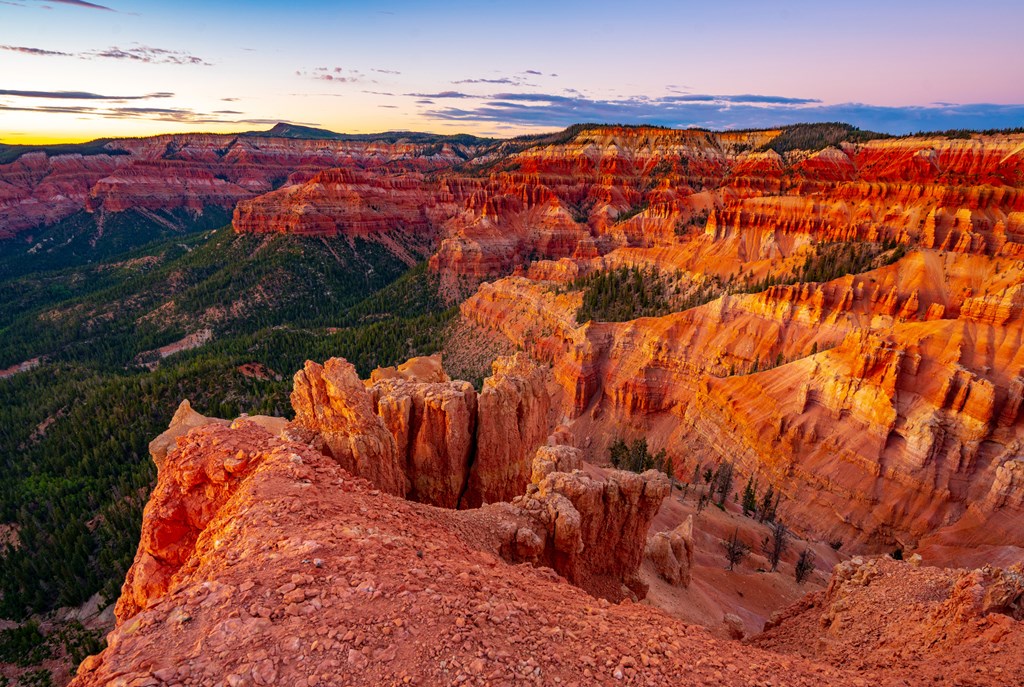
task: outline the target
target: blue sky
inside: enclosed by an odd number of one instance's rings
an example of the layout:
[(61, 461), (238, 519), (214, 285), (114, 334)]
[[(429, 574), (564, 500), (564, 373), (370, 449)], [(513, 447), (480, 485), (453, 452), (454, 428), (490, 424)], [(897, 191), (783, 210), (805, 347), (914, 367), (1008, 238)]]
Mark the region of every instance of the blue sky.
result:
[(714, 2), (490, 2), (136, 2), (117, 0), (0, 0), (0, 141), (72, 140), (173, 131), (226, 131), (264, 128), (279, 120), (354, 132), (402, 129), (505, 135), (560, 128), (578, 121), (645, 123), (722, 129), (841, 119), (863, 127), (896, 133), (929, 129), (1024, 126), (1024, 54), (1017, 35), (1024, 24), (1024, 2), (982, 0), (969, 6), (952, 2), (760, 2), (729, 0)]

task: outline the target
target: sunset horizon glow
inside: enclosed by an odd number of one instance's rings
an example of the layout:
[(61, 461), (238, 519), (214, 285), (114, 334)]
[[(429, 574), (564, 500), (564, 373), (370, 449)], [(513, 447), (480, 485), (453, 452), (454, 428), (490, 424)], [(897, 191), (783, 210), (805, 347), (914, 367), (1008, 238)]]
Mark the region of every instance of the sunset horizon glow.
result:
[[(1016, 48), (1016, 29), (1024, 20), (1024, 6), (1003, 0), (984, 0), (967, 9), (955, 2), (861, 2), (856, 10), (794, 0), (766, 5), (745, 0), (707, 4), (654, 1), (637, 13), (608, 2), (519, 3), (456, 2), (223, 2), (213, 7), (191, 0), (176, 3), (67, 0), (3, 0), (0, 11), (0, 143), (38, 144), (191, 132), (225, 133), (268, 129), (279, 121), (353, 134), (403, 130), (498, 137), (558, 130), (578, 122), (638, 124), (715, 129), (767, 128), (800, 122), (841, 121), (866, 129), (895, 134), (956, 128), (994, 129), (1024, 126), (1024, 52)], [(961, 37), (965, 11), (986, 21), (985, 39)]]

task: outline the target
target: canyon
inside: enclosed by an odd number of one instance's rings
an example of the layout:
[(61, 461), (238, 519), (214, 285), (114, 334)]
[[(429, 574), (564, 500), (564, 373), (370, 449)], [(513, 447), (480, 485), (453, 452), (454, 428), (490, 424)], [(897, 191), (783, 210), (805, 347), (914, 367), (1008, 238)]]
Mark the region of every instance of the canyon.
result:
[[(240, 136), (174, 136), (107, 142), (110, 154), (54, 155), (31, 151), (0, 167), (0, 245), (36, 246), (48, 227), (84, 212), (95, 234), (128, 212), (164, 222), (229, 211), (236, 235), (376, 247), (409, 266), (425, 262), (432, 286), (457, 313), (440, 355), (417, 357), (360, 377), (354, 364), (339, 357), (310, 361), (294, 373), (290, 419), (258, 416), (216, 420), (183, 405), (150, 450), (159, 472), (105, 653), (84, 661), (74, 684), (331, 684), (342, 671), (352, 684), (676, 683), (684, 673), (696, 684), (1019, 684), (1024, 509), (1024, 133), (888, 137), (828, 129), (813, 146), (793, 145), (784, 129), (738, 132), (580, 125), (555, 135), (500, 141), (393, 134), (348, 140), (289, 138), (276, 131)], [(739, 507), (746, 481), (776, 495), (776, 516), (795, 539), (782, 564), (789, 578), (801, 549), (819, 562), (806, 585), (782, 580), (757, 552), (738, 577), (724, 571), (723, 542), (737, 535), (756, 549), (769, 530)], [(639, 440), (660, 460), (657, 471), (626, 472), (609, 465), (614, 445)], [(736, 475), (721, 507), (704, 508), (705, 478), (728, 464)], [(476, 357), (490, 369), (473, 382), (453, 379), (447, 362)]]
[[(427, 257), (446, 297), (461, 304), (461, 320), (549, 365), (562, 393), (551, 413), (598, 463), (613, 437), (643, 435), (672, 456), (680, 476), (693, 465), (729, 459), (744, 476), (755, 474), (784, 493), (783, 511), (803, 532), (871, 548), (922, 547), (946, 562), (961, 556), (957, 539), (984, 557), (1009, 560), (1024, 548), (1019, 528), (1007, 527), (1020, 513), (1024, 334), (1024, 136), (1019, 134), (836, 140), (812, 150), (772, 148), (784, 130), (727, 133), (635, 127), (578, 127), (557, 136), (501, 144), (487, 141), (321, 140), (279, 138), (274, 135), (158, 137), (105, 144), (119, 155), (55, 156), (31, 152), (0, 168), (3, 227), (25, 234), (77, 208), (100, 216), (128, 209), (233, 207), (235, 232), (371, 240), (410, 264)], [(622, 322), (578, 321), (584, 280), (611, 270), (640, 268), (664, 278), (672, 306), (663, 315)], [(477, 486), (466, 497), (475, 505), (506, 494), (480, 494)]]

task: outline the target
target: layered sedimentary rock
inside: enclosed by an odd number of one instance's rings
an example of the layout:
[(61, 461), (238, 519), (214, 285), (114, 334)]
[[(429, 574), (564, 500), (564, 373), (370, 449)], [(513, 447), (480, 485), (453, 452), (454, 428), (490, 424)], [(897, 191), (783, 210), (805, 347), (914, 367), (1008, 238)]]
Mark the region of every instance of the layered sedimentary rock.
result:
[(319, 172), (306, 181), (287, 185), (273, 192), (237, 204), (232, 221), (235, 230), (244, 233), (278, 233), (305, 236), (345, 236), (382, 242), (411, 263), (423, 259), (433, 247), (441, 221), (455, 212), (457, 198), (438, 183), (426, 181), (423, 174), (412, 172), (393, 174), (355, 168), (340, 168)]
[[(402, 185), (406, 175), (446, 169), (475, 154), (475, 147), (449, 143), (419, 144), (399, 139), (357, 140), (308, 139), (285, 137), (276, 128), (261, 135), (235, 135), (179, 134), (137, 139), (116, 139), (103, 143), (100, 155), (27, 153), (0, 167), (0, 239), (47, 226), (83, 210), (98, 216), (130, 210), (147, 212), (185, 210), (197, 215), (214, 206), (230, 212), (239, 201), (264, 194), (290, 181), (299, 185), (319, 171), (337, 168), (363, 173), (368, 182), (358, 190), (378, 189), (377, 196), (388, 196), (387, 189)], [(367, 211), (364, 226), (396, 214), (393, 209)], [(278, 231), (271, 225), (259, 230)], [(251, 225), (255, 212), (246, 217)], [(377, 176), (385, 179), (375, 184)]]
[[(766, 680), (795, 685), (856, 685), (858, 676), (829, 666), (721, 641), (643, 605), (610, 606), (569, 585), (548, 569), (506, 564), (493, 551), (488, 509), (458, 513), (413, 503), (382, 493), (309, 446), (273, 436), (253, 423), (240, 422), (231, 426), (211, 425), (192, 430), (168, 456), (144, 518), (144, 537), (120, 602), (117, 627), (109, 636), (106, 650), (83, 661), (73, 685), (209, 683), (240, 684), (351, 684), (512, 682), (524, 677), (568, 684), (581, 679), (677, 685), (680, 679), (736, 686)], [(140, 586), (148, 555), (170, 562), (160, 584)], [(881, 684), (907, 684), (906, 674), (881, 679)], [(536, 637), (548, 635), (558, 640), (537, 644)]]
[(1019, 568), (962, 570), (934, 568), (882, 558), (874, 560), (855, 559), (837, 566), (827, 591), (813, 593), (773, 617), (764, 633), (751, 641), (754, 646), (824, 661), (857, 670), (867, 679), (881, 681), (893, 670), (921, 683), (946, 682), (968, 685), (1014, 685), (1024, 680), (1024, 669), (1020, 657), (1024, 644), (1021, 602), (1024, 591), (1024, 576)]
[(370, 480), (386, 491), (424, 503), (450, 508), (476, 507), (487, 501), (507, 501), (524, 493), (530, 481), (533, 454), (551, 433), (549, 378), (547, 370), (521, 355), (498, 359), (479, 396), (469, 382), (450, 380), (443, 370), (439, 357), (413, 359), (398, 367), (375, 370), (367, 382), (361, 382), (349, 362), (332, 358), (322, 366), (308, 361), (305, 369), (296, 374), (292, 400), (296, 413), (295, 424), (309, 434), (307, 439), (323, 445), (348, 471)]
[(498, 165), (488, 181), (445, 226), (445, 236), (431, 264), (453, 292), (468, 293), (477, 283), (542, 258), (592, 259), (628, 247), (669, 268), (735, 276), (739, 265), (746, 263), (747, 274), (759, 280), (814, 241), (893, 241), (966, 253), (1021, 257), (1024, 243), (1019, 216), (1024, 205), (1024, 156), (1021, 135), (979, 136), (968, 139), (911, 138), (842, 145), (817, 151), (749, 152), (750, 148), (768, 143), (778, 132), (753, 132), (743, 141), (733, 135), (635, 128), (596, 127), (582, 131), (566, 142), (519, 151)]

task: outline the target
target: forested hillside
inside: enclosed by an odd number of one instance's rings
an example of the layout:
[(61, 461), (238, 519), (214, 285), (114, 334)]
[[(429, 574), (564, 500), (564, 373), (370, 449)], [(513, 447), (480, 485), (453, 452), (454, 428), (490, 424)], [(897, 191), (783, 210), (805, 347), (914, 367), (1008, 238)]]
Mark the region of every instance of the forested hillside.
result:
[[(38, 357), (39, 367), (0, 379), (0, 520), (12, 531), (0, 562), (0, 614), (12, 618), (82, 602), (98, 590), (113, 600), (137, 545), (141, 510), (156, 475), (146, 445), (165, 427), (181, 398), (207, 414), (233, 418), (241, 413), (288, 415), (291, 375), (306, 360), (341, 355), (354, 362), (363, 372), (438, 348), (451, 311), (444, 311), (423, 265), (411, 270), (375, 244), (330, 240), (240, 236), (226, 229), (155, 242), (98, 263), (70, 266), (5, 279), (0, 286), (10, 296), (0, 306), (0, 369)], [(175, 351), (174, 343), (198, 331), (208, 332), (196, 348)]]

